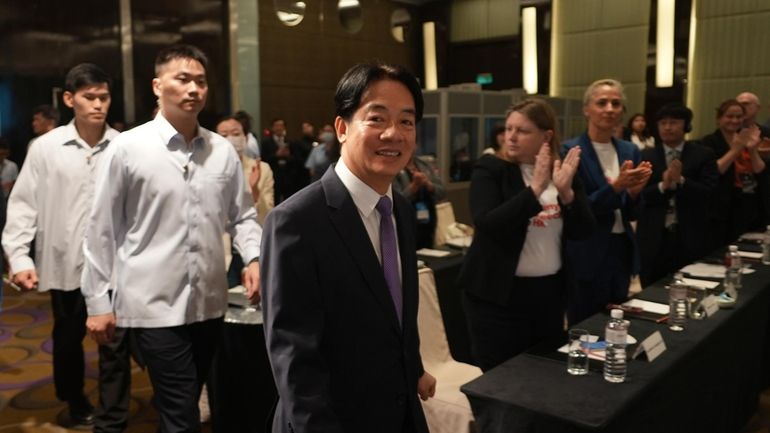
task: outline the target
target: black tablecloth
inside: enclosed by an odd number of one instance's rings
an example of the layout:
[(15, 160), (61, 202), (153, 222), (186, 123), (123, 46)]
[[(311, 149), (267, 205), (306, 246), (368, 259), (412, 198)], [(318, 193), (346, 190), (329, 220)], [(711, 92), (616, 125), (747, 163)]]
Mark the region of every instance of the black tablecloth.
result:
[[(557, 361), (533, 354), (539, 350), (517, 356), (464, 386), (462, 390), (469, 398), (480, 432), (570, 432), (593, 431), (620, 432), (710, 432), (720, 433), (740, 431), (755, 409), (759, 391), (766, 384), (769, 362), (770, 267), (755, 263), (756, 273), (744, 276), (744, 283), (734, 310), (721, 310), (712, 317), (702, 321), (688, 321), (685, 332), (673, 332), (665, 325), (631, 319), (630, 333), (640, 341), (657, 330), (661, 331), (668, 350), (653, 362), (634, 360), (629, 363), (627, 382), (620, 384), (607, 383), (600, 373), (592, 371), (588, 376), (571, 376), (566, 371), (566, 356)], [(601, 336), (608, 314), (598, 314), (575, 326)], [(658, 284), (644, 290), (638, 298), (667, 303), (667, 291)], [(549, 350), (555, 351), (563, 342), (553, 342)]]
[(212, 427), (213, 433), (261, 433), (266, 431), (266, 422), (277, 396), (266, 350), (264, 334), (262, 325), (225, 323), (221, 342), (214, 359), (208, 385)]

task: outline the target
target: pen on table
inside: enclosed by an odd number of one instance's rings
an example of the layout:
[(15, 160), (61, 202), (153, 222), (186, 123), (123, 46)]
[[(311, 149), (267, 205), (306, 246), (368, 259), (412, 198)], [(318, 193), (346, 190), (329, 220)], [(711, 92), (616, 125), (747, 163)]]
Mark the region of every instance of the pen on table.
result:
[(15, 290), (20, 292), (24, 291), (19, 286), (12, 281), (6, 277), (3, 277), (3, 282), (7, 285), (8, 285)]
[(663, 316), (661, 317), (654, 322), (660, 324), (666, 322), (668, 320), (668, 316)]

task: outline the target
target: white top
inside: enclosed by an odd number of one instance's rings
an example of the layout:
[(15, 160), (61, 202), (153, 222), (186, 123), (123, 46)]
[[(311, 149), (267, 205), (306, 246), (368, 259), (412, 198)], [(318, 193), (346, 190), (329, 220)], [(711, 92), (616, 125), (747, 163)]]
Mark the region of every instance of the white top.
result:
[[(18, 167), (16, 163), (10, 160), (6, 159), (0, 164), (0, 181), (3, 184), (14, 182), (18, 176)], [(7, 194), (3, 191), (7, 198), (9, 194)]]
[[(7, 222), (3, 231), (2, 244), (9, 259), (12, 273), (32, 269), (36, 270), (39, 279), (38, 290), (45, 291), (52, 289), (71, 291), (80, 287), (80, 278), (83, 265), (82, 242), (93, 200), (96, 176), (108, 143), (119, 134), (107, 125), (103, 136), (93, 148), (80, 138), (73, 122), (56, 128), (37, 138), (29, 150), (23, 167), (8, 200)], [(35, 260), (30, 257), (30, 243), (36, 239)]]
[(645, 139), (643, 139), (636, 134), (632, 133), (630, 138), (633, 143), (636, 144), (640, 151), (649, 148), (653, 148), (655, 144), (655, 141), (653, 137), (649, 137)]
[[(550, 182), (547, 189), (543, 191), (538, 200), (543, 208), (539, 214), (531, 218), (516, 271), (516, 276), (525, 277), (538, 277), (556, 274), (561, 268), (561, 239), (563, 228), (563, 220), (558, 200), (558, 192), (554, 184)], [(528, 187), (531, 183), (533, 175), (534, 165), (530, 164), (520, 164), (521, 171), (523, 180)]]
[[(246, 264), (259, 255), (261, 228), (256, 221), (256, 212), (249, 194), (244, 193), (243, 173), (239, 158), (231, 143), (222, 137), (199, 126), (197, 135), (188, 147), (183, 138), (160, 113), (155, 119), (121, 134), (112, 144), (100, 173), (95, 198), (84, 245), (86, 263), (82, 278), (82, 290), (90, 316), (115, 312), (118, 327), (170, 327), (221, 317), (226, 312), (227, 286), (222, 236), (226, 229)], [(113, 271), (115, 271), (113, 300), (107, 295)]]
[[(345, 164), (341, 157), (335, 167), (335, 171), (343, 184), (350, 194), (364, 225), (378, 259), (382, 265), (380, 234), (380, 213), (376, 210), (376, 206), (381, 196), (381, 195), (366, 184), (353, 174)], [(399, 247), (398, 238), (398, 229), (395, 218), (395, 213), (391, 213), (391, 217), (396, 237), (396, 246)], [(399, 277), (403, 282), (400, 253), (398, 256)], [(393, 204), (393, 197), (392, 186), (389, 186), (386, 194), (390, 199)]]
[[(608, 183), (610, 183), (618, 177), (620, 171), (618, 158), (616, 150), (612, 142), (606, 143), (591, 142), (596, 152), (605, 177)], [(614, 210), (615, 216), (615, 221), (612, 229), (612, 233), (620, 234), (625, 232), (622, 220), (622, 215), (620, 209)]]

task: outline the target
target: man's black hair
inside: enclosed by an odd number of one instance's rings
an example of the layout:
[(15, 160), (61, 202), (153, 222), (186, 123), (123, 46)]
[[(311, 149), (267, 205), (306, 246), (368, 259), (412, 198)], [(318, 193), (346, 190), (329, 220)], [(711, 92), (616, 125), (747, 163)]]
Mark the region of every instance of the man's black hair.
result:
[(685, 132), (689, 132), (691, 129), (691, 124), (693, 116), (693, 112), (688, 108), (680, 103), (676, 102), (672, 102), (665, 105), (656, 112), (655, 117), (656, 122), (666, 118), (668, 118), (684, 120), (684, 128)]
[(335, 103), (336, 115), (348, 121), (360, 105), (362, 96), (366, 89), (375, 82), (387, 79), (402, 83), (409, 91), (413, 98), (415, 106), (415, 118), (417, 123), (421, 120), (424, 106), (421, 88), (416, 78), (404, 68), (400, 66), (380, 63), (370, 63), (368, 64), (358, 64), (349, 69), (340, 80), (337, 86), (334, 99)]
[(203, 66), (204, 70), (208, 70), (208, 59), (204, 52), (195, 46), (186, 44), (177, 44), (165, 48), (159, 51), (155, 59), (155, 71), (156, 77), (159, 73), (160, 67), (175, 59), (192, 59), (198, 61)]
[(44, 105), (39, 105), (33, 108), (32, 115), (40, 114), (44, 119), (52, 120), (55, 124), (59, 124), (60, 115), (58, 110), (51, 105), (47, 104), (42, 104)]
[(65, 78), (64, 90), (74, 94), (80, 89), (87, 86), (106, 84), (111, 91), (112, 81), (110, 77), (106, 72), (96, 65), (91, 63), (81, 63), (70, 69)]

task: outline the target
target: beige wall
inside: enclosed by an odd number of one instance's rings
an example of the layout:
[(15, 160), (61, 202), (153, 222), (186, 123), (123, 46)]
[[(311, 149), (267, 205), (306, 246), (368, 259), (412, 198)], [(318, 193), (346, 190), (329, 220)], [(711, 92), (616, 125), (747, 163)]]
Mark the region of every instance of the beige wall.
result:
[(770, 0), (693, 0), (695, 16), (694, 38), (690, 41), (690, 67), (688, 85), (688, 105), (694, 110), (693, 137), (698, 138), (716, 129), (715, 109), (721, 101), (734, 97), (742, 91), (751, 91), (758, 94), (764, 105), (759, 115), (760, 123), (769, 115), (765, 108), (770, 101), (770, 20)]
[(624, 84), (627, 98), (627, 112), (643, 111), (645, 98), (650, 6), (650, 0), (553, 0), (553, 8), (550, 95), (581, 99), (588, 84), (600, 78), (616, 78)]

